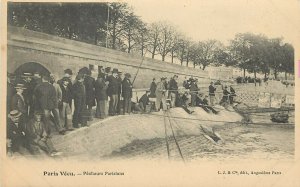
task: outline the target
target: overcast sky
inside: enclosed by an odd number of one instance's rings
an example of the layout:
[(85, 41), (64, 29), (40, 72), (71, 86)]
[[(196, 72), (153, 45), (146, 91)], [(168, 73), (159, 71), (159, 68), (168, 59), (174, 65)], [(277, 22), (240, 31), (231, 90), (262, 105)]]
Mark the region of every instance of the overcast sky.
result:
[(216, 39), (226, 43), (229, 39), (233, 38), (236, 33), (252, 32), (253, 33), (262, 33), (269, 37), (284, 37), (286, 42), (294, 44), (300, 40), (299, 36), (300, 16), (300, 5), (299, 0), (126, 0), (134, 9), (135, 13), (139, 16), (147, 23), (158, 21), (166, 20), (171, 22), (175, 25), (183, 32), (194, 40), (199, 40)]

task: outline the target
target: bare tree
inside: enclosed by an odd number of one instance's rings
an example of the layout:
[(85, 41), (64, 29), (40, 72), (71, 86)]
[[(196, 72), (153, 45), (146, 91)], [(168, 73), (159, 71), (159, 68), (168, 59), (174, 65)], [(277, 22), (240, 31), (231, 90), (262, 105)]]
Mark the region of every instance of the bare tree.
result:
[(151, 58), (154, 59), (155, 55), (159, 54), (158, 53), (158, 49), (157, 49), (160, 43), (159, 39), (160, 41), (161, 28), (159, 23), (152, 23), (149, 27), (149, 33), (148, 37), (149, 41), (148, 50), (151, 54)]
[(177, 36), (177, 32), (175, 28), (175, 27), (170, 24), (166, 22), (161, 22), (160, 24), (161, 30), (161, 34), (160, 36), (158, 48), (158, 52), (161, 56), (162, 57), (162, 61), (165, 61), (165, 57), (174, 49), (174, 46), (176, 42)]

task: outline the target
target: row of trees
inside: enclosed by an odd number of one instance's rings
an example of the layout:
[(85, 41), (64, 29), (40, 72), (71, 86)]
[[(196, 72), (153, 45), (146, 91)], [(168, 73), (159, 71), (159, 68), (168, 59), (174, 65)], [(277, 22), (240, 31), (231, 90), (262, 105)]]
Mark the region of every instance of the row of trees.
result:
[(183, 65), (189, 66), (190, 62), (195, 67), (199, 67), (204, 70), (207, 66), (212, 65), (218, 66), (222, 65), (239, 67), (245, 71), (256, 73), (261, 72), (267, 76), (271, 68), (277, 77), (278, 72), (294, 73), (294, 52), (293, 47), (289, 44), (284, 43), (282, 38), (269, 39), (262, 35), (257, 35), (249, 33), (238, 34), (230, 41), (228, 46), (225, 46), (220, 42), (216, 40), (210, 40), (197, 42), (193, 41), (177, 29), (173, 24), (166, 22), (158, 22), (147, 24), (140, 19), (134, 12), (132, 8), (125, 3), (38, 3), (30, 3), (8, 2), (8, 24), (63, 37), (106, 47), (130, 53), (137, 53), (143, 56), (148, 52), (152, 58), (161, 57), (162, 62), (169, 58), (173, 64), (176, 58)]

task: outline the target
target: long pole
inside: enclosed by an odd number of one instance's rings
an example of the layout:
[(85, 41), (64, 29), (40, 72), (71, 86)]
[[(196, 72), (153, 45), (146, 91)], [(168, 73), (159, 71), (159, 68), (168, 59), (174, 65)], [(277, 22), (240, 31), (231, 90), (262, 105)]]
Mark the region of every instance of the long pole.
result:
[(144, 61), (144, 60), (146, 53), (146, 51), (142, 58), (142, 60), (135, 75), (134, 80), (133, 78), (132, 85), (133, 85), (135, 81), (141, 67)]
[(108, 9), (107, 21), (107, 25), (106, 36), (106, 48), (108, 48), (108, 33), (109, 19), (109, 6), (110, 8), (109, 3), (107, 3)]

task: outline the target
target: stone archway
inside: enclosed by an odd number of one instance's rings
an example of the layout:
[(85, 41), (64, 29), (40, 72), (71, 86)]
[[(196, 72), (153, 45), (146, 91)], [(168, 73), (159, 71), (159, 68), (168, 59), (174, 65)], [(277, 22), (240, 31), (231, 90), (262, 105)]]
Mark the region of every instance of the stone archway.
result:
[(26, 72), (27, 73), (32, 73), (32, 74), (36, 72), (40, 72), (42, 74), (50, 74), (50, 71), (45, 67), (41, 64), (36, 62), (28, 62), (26, 63), (25, 63), (19, 66), (14, 72), (16, 75), (21, 75), (21, 74)]

